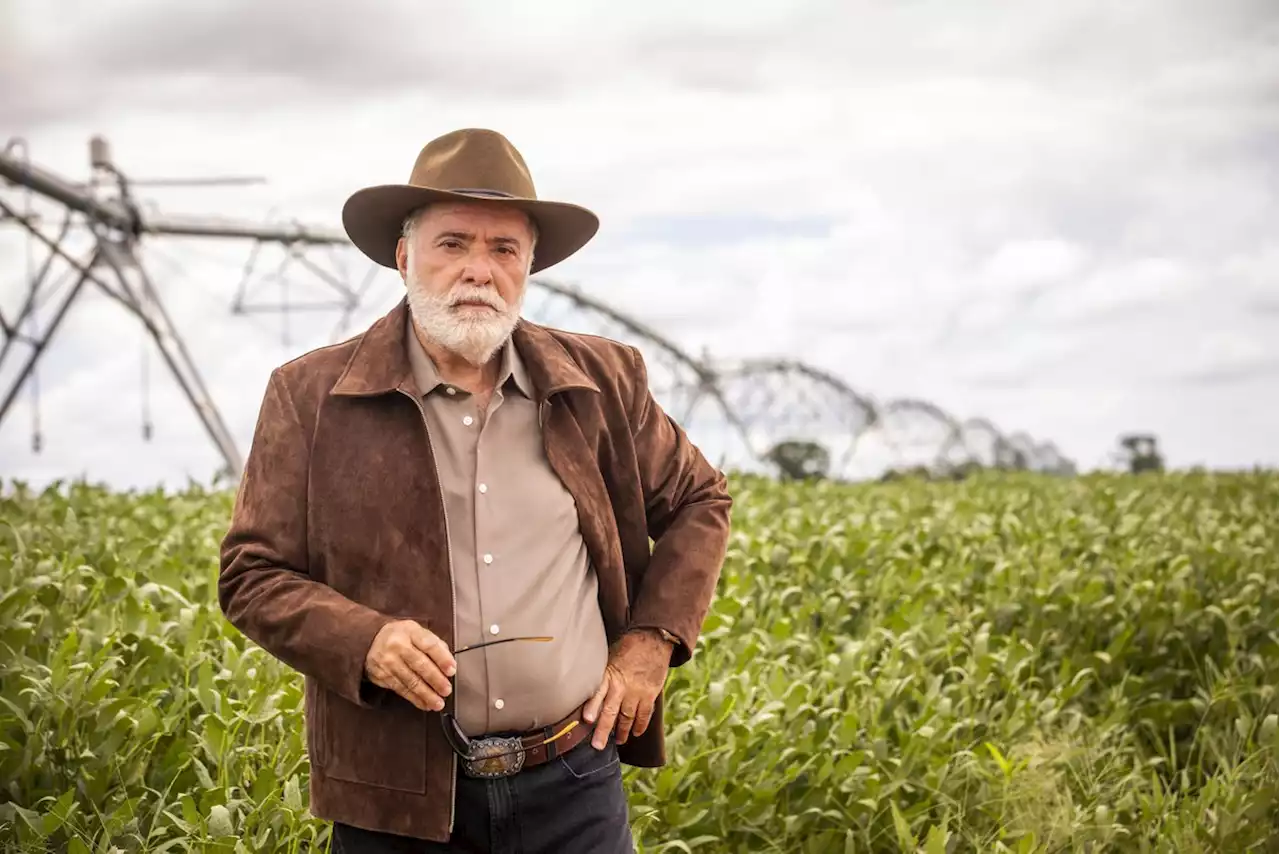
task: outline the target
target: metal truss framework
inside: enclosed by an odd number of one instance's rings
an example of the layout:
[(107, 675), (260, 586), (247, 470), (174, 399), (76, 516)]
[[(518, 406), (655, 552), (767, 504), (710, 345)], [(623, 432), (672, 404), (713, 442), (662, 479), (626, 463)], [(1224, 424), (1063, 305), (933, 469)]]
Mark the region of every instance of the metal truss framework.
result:
[[(29, 259), (27, 291), (16, 316), (6, 316), (0, 306), (0, 369), (19, 344), (29, 348), (11, 383), (0, 389), (1, 425), (75, 302), (87, 287), (97, 287), (139, 319), (223, 459), (226, 475), (237, 476), (243, 465), (243, 456), (142, 262), (142, 242), (178, 238), (250, 242), (250, 255), (230, 307), (234, 314), (274, 312), (286, 319), (295, 312), (335, 312), (340, 316), (330, 338), (343, 338), (381, 268), (356, 253), (343, 231), (295, 223), (263, 224), (208, 217), (180, 217), (144, 212), (128, 178), (112, 164), (105, 141), (95, 137), (90, 143), (92, 178), (87, 184), (75, 183), (18, 156), (13, 143), (0, 154), (0, 188), (25, 196), (22, 207), (0, 195), (0, 221), (18, 225), (46, 256), (38, 266)], [(652, 393), (666, 411), (725, 468), (764, 470), (770, 449), (784, 440), (816, 441), (830, 451), (832, 476), (878, 475), (887, 470), (921, 465), (935, 471), (971, 464), (1070, 474), (1075, 468), (1053, 445), (1018, 432), (1008, 436), (984, 418), (961, 420), (926, 401), (906, 399), (879, 402), (828, 371), (798, 361), (762, 358), (719, 364), (709, 353), (695, 356), (641, 320), (573, 286), (537, 276), (530, 283), (523, 314), (534, 321), (631, 343), (644, 353)], [(324, 288), (326, 299), (293, 299), (289, 290), (299, 272)], [(36, 200), (60, 213), (58, 227), (49, 231), (32, 207)], [(280, 256), (279, 265), (263, 274), (259, 265), (269, 250)], [(67, 285), (54, 283), (50, 274), (59, 261), (66, 269)], [(280, 287), (279, 301), (266, 301), (260, 292), (270, 283)], [(77, 256), (71, 249), (76, 232), (88, 237), (88, 246)], [(352, 258), (365, 271), (359, 281), (345, 261)], [(38, 317), (50, 303), (53, 307), (42, 326)], [(33, 448), (41, 450), (37, 431)]]

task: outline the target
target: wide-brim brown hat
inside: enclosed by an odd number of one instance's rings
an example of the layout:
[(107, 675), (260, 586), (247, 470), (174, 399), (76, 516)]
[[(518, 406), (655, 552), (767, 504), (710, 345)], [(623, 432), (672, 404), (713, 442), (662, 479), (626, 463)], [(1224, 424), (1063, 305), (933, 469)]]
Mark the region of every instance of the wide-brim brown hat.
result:
[(564, 260), (582, 248), (599, 229), (598, 215), (583, 207), (569, 203), (538, 199), (530, 172), (521, 154), (502, 134), (486, 129), (461, 129), (432, 140), (423, 147), (414, 164), (407, 183), (379, 185), (358, 190), (349, 197), (342, 210), (343, 225), (353, 244), (376, 263), (396, 269), (396, 246), (408, 215), (423, 206), (438, 201), (462, 201), (504, 205), (523, 210), (535, 221), (538, 232), (531, 272), (537, 272)]

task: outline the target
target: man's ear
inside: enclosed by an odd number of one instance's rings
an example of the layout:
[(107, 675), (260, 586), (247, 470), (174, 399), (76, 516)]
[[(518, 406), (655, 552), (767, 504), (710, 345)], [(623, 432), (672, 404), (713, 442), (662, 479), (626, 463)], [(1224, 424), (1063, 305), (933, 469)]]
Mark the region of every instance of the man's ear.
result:
[(401, 276), (401, 282), (408, 284), (408, 238), (402, 236), (396, 244), (396, 268)]

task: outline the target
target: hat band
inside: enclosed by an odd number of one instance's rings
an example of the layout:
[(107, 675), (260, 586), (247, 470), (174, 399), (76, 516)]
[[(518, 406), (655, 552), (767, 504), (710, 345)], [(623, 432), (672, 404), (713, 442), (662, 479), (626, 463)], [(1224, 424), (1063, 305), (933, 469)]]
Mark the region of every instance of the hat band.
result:
[(516, 195), (507, 192), (480, 188), (451, 188), (450, 192), (465, 194), (507, 198), (516, 198)]

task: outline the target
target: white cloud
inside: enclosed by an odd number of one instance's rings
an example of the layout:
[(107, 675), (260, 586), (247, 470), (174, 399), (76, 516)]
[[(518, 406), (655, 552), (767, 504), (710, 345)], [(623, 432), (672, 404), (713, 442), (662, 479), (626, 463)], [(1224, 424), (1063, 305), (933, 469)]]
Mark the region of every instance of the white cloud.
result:
[[(339, 6), (319, 17), (287, 4), (185, 5), (180, 16), (153, 2), (73, 14), (29, 1), (10, 8), (25, 85), (1, 85), (0, 109), (22, 122), (37, 160), (80, 179), (87, 173), (87, 135), (105, 132), (122, 167), (135, 178), (220, 174), (269, 175), (269, 187), (185, 191), (145, 188), (160, 210), (291, 216), (337, 228), (344, 197), (361, 184), (403, 179), (421, 143), (454, 126), (499, 127), (525, 152), (542, 195), (579, 201), (602, 213), (602, 233), (589, 250), (548, 273), (642, 318), (689, 349), (734, 359), (764, 354), (809, 359), (880, 399), (914, 395), (1054, 441), (1088, 465), (1105, 456), (1118, 434), (1138, 425), (1177, 438), (1171, 460), (1275, 460), (1276, 278), (1274, 11), (1241, 4), (1152, 3), (971, 4), (960, 14), (947, 4), (688, 4), (606, 8), (584, 2), (428, 9), (422, 3)], [(292, 345), (279, 345), (279, 318), (227, 316), (249, 246), (162, 242), (143, 254), (243, 443), (267, 369), (296, 351), (327, 341), (337, 316), (291, 317)], [(41, 388), (81, 381), (60, 366), (97, 364), (110, 341), (137, 341), (136, 329), (113, 321), (110, 329), (78, 327), (53, 348)], [(175, 457), (145, 456), (126, 423), (102, 421), (74, 447), (108, 446), (114, 474), (175, 470)], [(110, 376), (45, 401), (47, 420), (68, 425), (73, 412), (105, 413)], [(6, 470), (33, 471), (20, 417), (0, 427)], [(1189, 431), (1210, 401), (1262, 414)], [(358, 324), (375, 317), (399, 291), (395, 275), (384, 271)], [(44, 460), (65, 452), (72, 468), (94, 455), (51, 440)], [(185, 435), (194, 467), (210, 459), (197, 427)], [(13, 229), (3, 228), (0, 256), (12, 271)], [(6, 282), (0, 306), (10, 312), (21, 293)], [(299, 280), (291, 295), (326, 293)], [(114, 381), (131, 383), (127, 360)]]
[(1049, 238), (1036, 240), (1021, 240), (1002, 245), (979, 271), (979, 286), (1001, 294), (1020, 295), (1064, 283), (1079, 272), (1085, 261), (1085, 254), (1080, 248), (1060, 239)]

